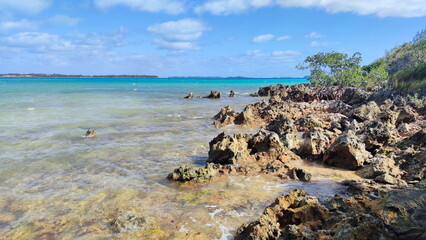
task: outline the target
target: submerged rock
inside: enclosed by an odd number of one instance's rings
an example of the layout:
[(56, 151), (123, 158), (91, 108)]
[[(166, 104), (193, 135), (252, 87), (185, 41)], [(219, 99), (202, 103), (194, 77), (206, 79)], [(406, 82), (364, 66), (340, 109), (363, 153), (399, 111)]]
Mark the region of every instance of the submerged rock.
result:
[(203, 98), (207, 98), (214, 99), (219, 99), (221, 97), (221, 93), (216, 91), (210, 91), (212, 92), (208, 95)]
[(368, 159), (370, 154), (365, 150), (365, 145), (358, 136), (356, 136), (354, 132), (348, 131), (338, 137), (335, 141), (325, 153), (324, 158), (325, 163), (334, 166), (351, 170), (354, 170), (362, 166)]
[(193, 97), (193, 93), (191, 92), (186, 96), (183, 98), (188, 99), (192, 99)]
[(141, 229), (146, 230), (150, 228), (151, 227), (146, 218), (140, 215), (133, 212), (125, 212), (110, 221), (110, 225), (113, 231), (113, 232), (117, 233), (124, 232), (135, 231)]
[(170, 180), (184, 182), (192, 181), (195, 182), (201, 182), (206, 181), (212, 179), (214, 175), (216, 175), (217, 171), (218, 170), (214, 168), (214, 165), (208, 165), (204, 168), (200, 167), (194, 167), (182, 166), (178, 168), (176, 168), (173, 172), (169, 174), (167, 178)]
[(93, 129), (90, 128), (86, 131), (85, 136), (86, 137), (87, 137), (91, 138), (96, 137), (96, 131)]

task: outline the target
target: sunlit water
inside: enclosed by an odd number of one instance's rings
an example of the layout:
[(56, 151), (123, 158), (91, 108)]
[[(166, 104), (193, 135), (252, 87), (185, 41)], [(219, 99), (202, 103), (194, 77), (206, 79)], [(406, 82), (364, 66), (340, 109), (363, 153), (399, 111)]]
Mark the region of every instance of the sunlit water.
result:
[[(189, 186), (168, 182), (165, 178), (170, 171), (180, 165), (203, 165), (207, 157), (208, 142), (221, 131), (212, 126), (212, 117), (224, 106), (228, 105), (240, 111), (245, 105), (260, 100), (247, 96), (262, 86), (279, 83), (290, 84), (305, 82), (299, 79), (71, 79), (0, 79), (0, 239), (229, 239), (241, 224), (255, 219), (274, 198), (295, 188), (301, 188), (319, 197), (326, 197), (342, 191), (342, 187), (331, 179), (318, 179), (312, 183), (281, 183), (262, 176), (236, 176), (195, 186)], [(131, 211), (142, 215), (154, 223), (155, 228), (145, 231), (133, 231), (116, 234), (111, 231), (109, 220), (126, 211)], [(226, 96), (219, 100), (203, 99), (182, 99), (189, 92), (203, 96), (208, 94), (212, 90), (220, 91)], [(83, 138), (87, 128), (95, 128), (98, 136), (94, 138)], [(226, 97), (230, 90), (236, 91), (236, 98)]]

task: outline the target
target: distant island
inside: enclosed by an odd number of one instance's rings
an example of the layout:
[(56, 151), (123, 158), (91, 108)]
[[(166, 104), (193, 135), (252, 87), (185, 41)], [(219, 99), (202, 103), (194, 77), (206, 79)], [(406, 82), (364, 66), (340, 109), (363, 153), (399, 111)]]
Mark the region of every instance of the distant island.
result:
[(154, 75), (77, 75), (57, 74), (50, 74), (30, 73), (10, 73), (6, 74), (0, 74), (0, 77), (36, 77), (57, 78), (159, 78), (158, 76)]

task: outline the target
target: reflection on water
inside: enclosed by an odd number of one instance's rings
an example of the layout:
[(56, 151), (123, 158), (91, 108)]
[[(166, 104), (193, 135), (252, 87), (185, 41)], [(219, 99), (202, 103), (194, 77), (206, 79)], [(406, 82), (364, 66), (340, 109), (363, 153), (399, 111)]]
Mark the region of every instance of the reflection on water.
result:
[[(256, 91), (258, 86), (267, 85), (278, 80), (252, 82), (206, 83), (159, 83), (134, 80), (103, 82), (98, 80), (90, 81), (75, 80), (66, 82), (56, 81), (27, 82), (13, 83), (1, 81), (0, 99), (0, 239), (216, 239), (228, 239), (242, 223), (255, 219), (274, 198), (295, 188), (301, 188), (314, 195), (324, 197), (345, 191), (340, 185), (334, 182), (333, 173), (317, 178), (313, 183), (302, 183), (298, 182), (282, 183), (260, 176), (234, 176), (195, 186), (190, 186), (169, 182), (164, 178), (171, 170), (182, 164), (203, 165), (208, 153), (208, 142), (221, 131), (211, 126), (212, 118), (225, 104), (239, 111), (247, 104), (259, 100), (248, 97), (247, 93)], [(117, 234), (112, 232), (109, 225), (110, 219), (126, 211), (132, 211), (152, 220), (154, 226), (148, 230), (134, 231)], [(237, 92), (237, 97), (217, 100), (201, 99), (182, 99), (190, 90), (196, 95), (207, 95), (210, 90), (228, 92), (232, 89)], [(96, 129), (98, 137), (89, 139), (82, 137), (88, 127)], [(231, 127), (223, 130), (229, 132), (254, 130)]]

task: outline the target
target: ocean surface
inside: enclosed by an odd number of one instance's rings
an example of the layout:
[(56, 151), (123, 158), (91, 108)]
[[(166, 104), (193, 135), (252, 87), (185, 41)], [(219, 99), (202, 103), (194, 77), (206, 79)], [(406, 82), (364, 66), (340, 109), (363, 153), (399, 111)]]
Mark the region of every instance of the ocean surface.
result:
[[(169, 182), (165, 179), (168, 173), (180, 165), (204, 165), (207, 158), (209, 141), (222, 131), (256, 131), (234, 126), (219, 130), (212, 125), (212, 117), (223, 107), (228, 105), (240, 112), (246, 104), (253, 103), (262, 99), (250, 97), (260, 87), (278, 83), (287, 84), (305, 83), (304, 79), (116, 79), (65, 78), (55, 79), (31, 78), (0, 78), (0, 239), (229, 239), (241, 224), (254, 220), (274, 198), (297, 187), (305, 189), (310, 193), (320, 197), (332, 195), (341, 187), (332, 181), (318, 181), (307, 184), (296, 182), (278, 183), (261, 176), (234, 176), (223, 180), (192, 186)], [(113, 218), (128, 211), (142, 215), (152, 223), (149, 229), (135, 229), (118, 233), (112, 232), (109, 222)], [(220, 100), (204, 99), (183, 99), (190, 91), (195, 96), (206, 96), (212, 90), (221, 91), (223, 96)], [(84, 138), (87, 128), (96, 129), (97, 138)], [(237, 93), (235, 98), (226, 97), (231, 89)]]

